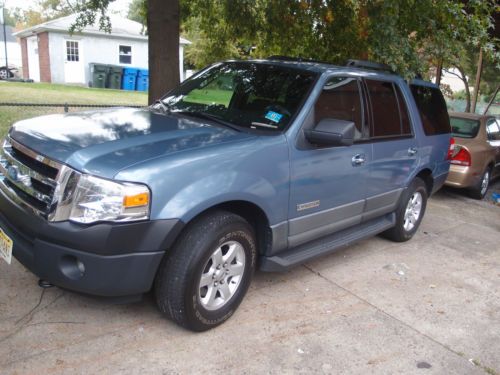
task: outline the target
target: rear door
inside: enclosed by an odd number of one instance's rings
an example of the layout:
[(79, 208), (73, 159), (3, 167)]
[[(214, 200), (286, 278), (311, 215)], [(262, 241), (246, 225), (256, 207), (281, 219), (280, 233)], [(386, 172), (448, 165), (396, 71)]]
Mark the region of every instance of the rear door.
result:
[(486, 125), (487, 134), (488, 138), (488, 142), (494, 150), (495, 154), (495, 171), (492, 172), (496, 175), (500, 172), (500, 120), (492, 118), (487, 120)]
[(368, 220), (387, 213), (393, 211), (403, 190), (409, 182), (410, 176), (418, 164), (419, 150), (417, 140), (411, 126), (406, 102), (400, 89), (394, 82), (386, 80), (365, 79), (364, 82), (370, 118), (370, 140), (373, 150), (372, 160), (370, 164), (370, 175), (367, 187), (367, 200), (363, 220)]

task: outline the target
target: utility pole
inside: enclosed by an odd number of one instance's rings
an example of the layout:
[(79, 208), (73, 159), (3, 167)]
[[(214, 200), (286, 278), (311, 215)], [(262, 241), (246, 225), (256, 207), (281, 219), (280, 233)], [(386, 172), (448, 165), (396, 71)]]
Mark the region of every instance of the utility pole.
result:
[(2, 24), (4, 37), (5, 60), (6, 70), (6, 79), (10, 78), (10, 72), (8, 64), (8, 60), (7, 43), (6, 27), (5, 22), (5, 4), (2, 8), (2, 12), (1, 17)]

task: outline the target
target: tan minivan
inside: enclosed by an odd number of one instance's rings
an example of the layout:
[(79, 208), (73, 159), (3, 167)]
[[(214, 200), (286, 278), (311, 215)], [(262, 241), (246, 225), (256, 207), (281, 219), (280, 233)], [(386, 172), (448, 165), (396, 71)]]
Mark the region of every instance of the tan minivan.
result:
[(478, 199), (482, 199), (486, 194), (491, 179), (500, 174), (500, 120), (492, 116), (467, 113), (450, 112), (450, 122), (452, 130), (452, 136), (456, 142), (451, 157), (451, 164), (449, 174), (445, 184), (452, 187), (468, 189), (471, 197)]

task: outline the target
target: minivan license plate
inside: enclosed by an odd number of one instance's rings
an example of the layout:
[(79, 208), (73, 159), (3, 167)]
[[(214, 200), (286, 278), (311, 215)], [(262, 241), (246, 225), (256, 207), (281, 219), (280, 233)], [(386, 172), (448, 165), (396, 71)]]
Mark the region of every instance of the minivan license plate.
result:
[(11, 264), (12, 259), (12, 255), (13, 241), (5, 234), (1, 228), (0, 229), (0, 258), (2, 258), (9, 264)]

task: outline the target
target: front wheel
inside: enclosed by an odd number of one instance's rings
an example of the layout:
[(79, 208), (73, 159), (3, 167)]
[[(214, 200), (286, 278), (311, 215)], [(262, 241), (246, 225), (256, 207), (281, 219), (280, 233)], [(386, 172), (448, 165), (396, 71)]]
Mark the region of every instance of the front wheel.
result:
[(205, 331), (222, 323), (231, 317), (241, 302), (249, 287), (256, 264), (256, 246), (253, 228), (240, 216), (224, 211), (218, 211), (200, 218), (188, 226), (175, 245), (167, 255), (161, 265), (156, 278), (155, 288), (157, 304), (160, 310), (177, 324), (194, 331)]
[(389, 239), (398, 242), (402, 242), (410, 240), (416, 232), (421, 222), (425, 212), (428, 194), (425, 183), (417, 176), (403, 194), (397, 209), (396, 210), (396, 223), (394, 227), (384, 232), (383, 235)]

